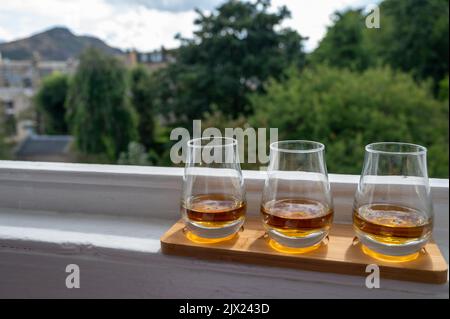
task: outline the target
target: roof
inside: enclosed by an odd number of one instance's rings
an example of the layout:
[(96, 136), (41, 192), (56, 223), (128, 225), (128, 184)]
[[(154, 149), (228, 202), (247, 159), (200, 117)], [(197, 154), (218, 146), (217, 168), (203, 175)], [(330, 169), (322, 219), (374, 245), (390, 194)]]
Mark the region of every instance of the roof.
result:
[(43, 135), (30, 135), (20, 144), (16, 151), (16, 156), (20, 156), (55, 155), (65, 154), (68, 152), (70, 144), (74, 138), (72, 136), (58, 135), (53, 136)]

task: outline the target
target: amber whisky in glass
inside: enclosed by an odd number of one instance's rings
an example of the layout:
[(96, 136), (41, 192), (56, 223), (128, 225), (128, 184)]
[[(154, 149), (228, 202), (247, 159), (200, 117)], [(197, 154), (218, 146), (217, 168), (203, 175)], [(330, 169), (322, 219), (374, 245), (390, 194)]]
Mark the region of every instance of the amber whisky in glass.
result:
[(428, 180), (426, 160), (426, 148), (418, 145), (403, 143), (376, 143), (366, 146), (366, 157), (358, 189), (355, 195), (353, 214), (353, 224), (356, 234), (363, 246), (363, 251), (374, 257), (399, 257), (398, 261), (415, 259), (406, 257), (417, 257), (418, 253), (431, 237), (433, 225), (433, 211)]
[(324, 157), (324, 145), (317, 142), (297, 140), (293, 141), (282, 141), (270, 144), (270, 160), (262, 198), (260, 211), (262, 220), (270, 241), (270, 245), (277, 250), (285, 252), (300, 253), (309, 251), (313, 248), (318, 248), (322, 242), (327, 236), (333, 220), (333, 206)]
[(185, 224), (187, 237), (193, 241), (205, 243), (213, 243), (233, 238), (241, 228), (245, 220), (246, 206), (245, 189), (237, 151), (237, 140), (230, 138), (200, 138), (187, 142), (188, 150), (183, 181), (183, 188), (181, 204), (181, 214)]

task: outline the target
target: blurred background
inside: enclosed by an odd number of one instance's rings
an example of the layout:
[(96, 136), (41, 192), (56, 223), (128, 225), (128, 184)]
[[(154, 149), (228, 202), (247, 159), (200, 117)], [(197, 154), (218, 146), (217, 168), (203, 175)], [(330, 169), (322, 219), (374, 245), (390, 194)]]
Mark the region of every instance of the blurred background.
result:
[[(279, 139), (309, 139), (326, 143), (328, 168), (331, 173), (360, 174), (366, 144), (378, 141), (404, 141), (423, 145), (429, 148), (429, 172), (432, 177), (448, 178), (449, 152), (449, 64), (449, 0), (443, 0), (261, 0), (257, 1), (219, 0), (39, 0), (0, 1), (0, 159), (139, 165), (173, 166), (168, 153), (175, 142), (169, 139), (172, 128), (184, 127), (192, 131), (192, 119), (202, 119), (202, 128), (253, 127), (279, 128)], [(380, 7), (380, 28), (367, 28), (366, 19), (375, 5)], [(245, 169), (259, 169), (259, 164), (242, 164)]]

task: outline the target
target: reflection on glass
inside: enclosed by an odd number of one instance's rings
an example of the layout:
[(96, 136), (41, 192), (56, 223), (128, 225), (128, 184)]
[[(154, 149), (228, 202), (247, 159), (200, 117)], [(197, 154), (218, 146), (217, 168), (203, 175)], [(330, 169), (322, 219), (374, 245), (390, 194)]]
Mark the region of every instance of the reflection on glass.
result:
[(419, 250), (424, 246), (431, 236), (433, 223), (433, 212), (428, 179), (426, 157), (426, 148), (418, 145), (402, 143), (375, 143), (367, 146), (364, 165), (359, 185), (354, 200), (353, 224), (357, 236), (363, 245), (363, 250), (368, 254), (375, 257), (388, 260), (396, 260), (388, 257), (396, 256), (400, 262), (417, 258)]
[(237, 152), (237, 140), (229, 138), (200, 138), (189, 141), (184, 175), (181, 208), (181, 213), (186, 226), (188, 238), (196, 242), (209, 243), (218, 242), (232, 238), (237, 233), (244, 223), (246, 211), (246, 204), (244, 183)]
[(324, 157), (324, 145), (316, 142), (306, 141), (280, 141), (270, 145), (270, 162), (262, 198), (261, 213), (265, 228), (270, 238), (270, 244), (273, 248), (285, 252), (300, 253), (316, 249), (327, 235), (333, 221), (333, 207), (326, 167)]

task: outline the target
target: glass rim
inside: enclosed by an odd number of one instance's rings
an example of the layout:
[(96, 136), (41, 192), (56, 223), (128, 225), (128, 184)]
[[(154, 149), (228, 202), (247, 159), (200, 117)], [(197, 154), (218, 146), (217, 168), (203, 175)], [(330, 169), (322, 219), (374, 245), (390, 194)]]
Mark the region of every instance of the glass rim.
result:
[[(421, 145), (411, 143), (399, 142), (377, 142), (366, 145), (365, 149), (367, 153), (379, 154), (402, 155), (423, 155), (427, 153), (427, 148)], [(374, 147), (381, 146), (391, 146), (408, 147), (415, 150), (408, 151), (396, 150), (398, 151), (393, 151), (385, 149), (377, 149)]]
[[(319, 142), (307, 140), (284, 140), (280, 141), (274, 142), (270, 144), (270, 150), (287, 153), (301, 154), (308, 153), (312, 153), (324, 151), (325, 147), (325, 145)], [(305, 149), (293, 149), (282, 147), (282, 144), (290, 144), (288, 143), (295, 144), (300, 144), (312, 146), (311, 148)]]
[[(196, 138), (188, 140), (187, 145), (188, 147), (195, 148), (205, 149), (206, 148), (221, 148), (233, 146), (237, 146), (237, 140), (233, 138), (227, 137), (216, 137), (210, 136), (212, 137), (204, 137)], [(197, 145), (194, 143), (198, 142), (207, 141), (211, 142), (215, 140), (227, 141), (223, 143), (215, 145), (205, 144), (207, 145), (201, 145), (203, 144)]]

